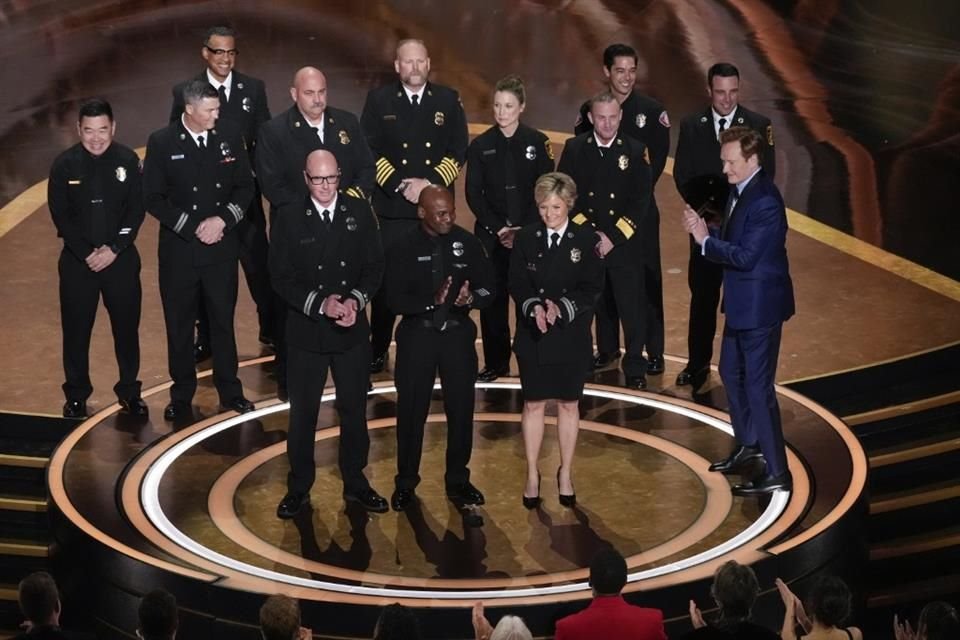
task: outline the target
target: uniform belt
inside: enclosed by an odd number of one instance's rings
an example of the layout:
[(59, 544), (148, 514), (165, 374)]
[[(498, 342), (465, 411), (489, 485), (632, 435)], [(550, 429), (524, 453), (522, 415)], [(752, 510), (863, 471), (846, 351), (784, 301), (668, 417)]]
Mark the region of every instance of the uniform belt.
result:
[(461, 325), (463, 322), (459, 317), (448, 317), (442, 326), (437, 326), (433, 319), (428, 317), (419, 316), (406, 319), (416, 326), (435, 330), (441, 332), (446, 331)]

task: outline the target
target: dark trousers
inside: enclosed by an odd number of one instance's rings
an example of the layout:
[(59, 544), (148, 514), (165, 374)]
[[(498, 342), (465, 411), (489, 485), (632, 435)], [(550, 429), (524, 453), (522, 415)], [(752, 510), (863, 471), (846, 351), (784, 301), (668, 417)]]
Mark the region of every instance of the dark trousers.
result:
[[(380, 357), (388, 351), (392, 337), (396, 316), (387, 305), (383, 286), (374, 296), (371, 305), (371, 336), (372, 358)], [(417, 219), (400, 219), (379, 217), (381, 240), (385, 254), (400, 239), (420, 223)]]
[(58, 262), (61, 315), (63, 364), (65, 381), (62, 387), (67, 400), (85, 401), (93, 393), (89, 373), (89, 346), (101, 295), (109, 316), (120, 379), (114, 387), (117, 397), (123, 399), (139, 396), (142, 383), (137, 379), (140, 365), (140, 351), (138, 335), (142, 298), (140, 278), (141, 261), (136, 247), (130, 246), (119, 254), (112, 265), (98, 273), (91, 271), (85, 262), (66, 250), (62, 251)]
[[(259, 192), (248, 210), (247, 215), (234, 232), (239, 234), (240, 246), (240, 261), (251, 297), (256, 305), (259, 323), (260, 337), (275, 338), (277, 322), (276, 317), (276, 303), (270, 282), (267, 264), (268, 258), (268, 243)], [(198, 298), (197, 341), (209, 345), (209, 326), (203, 298)], [(260, 208), (259, 215), (252, 213), (255, 207)]]
[(759, 447), (766, 460), (768, 474), (778, 475), (787, 471), (787, 467), (780, 412), (774, 387), (782, 329), (782, 322), (771, 326), (744, 330), (736, 330), (725, 327), (723, 332), (719, 370), (726, 392), (736, 440), (738, 444)]
[(723, 278), (723, 265), (709, 261), (701, 255), (701, 247), (692, 242), (688, 269), (688, 283), (691, 294), (690, 311), (688, 329), (688, 369), (694, 370), (709, 366), (713, 355), (713, 342), (716, 331), (717, 319), (717, 309), (719, 305)]
[(234, 314), (237, 297), (238, 279), (237, 261), (230, 260), (210, 265), (196, 266), (177, 264), (161, 264), (159, 268), (159, 283), (166, 327), (169, 371), (173, 384), (170, 391), (171, 401), (186, 404), (191, 402), (196, 390), (197, 380), (193, 353), (194, 335), (194, 323), (197, 316), (197, 299), (203, 297), (210, 328), (210, 341), (213, 360), (213, 379), (222, 404), (242, 395), (242, 387), (237, 375), (237, 350), (234, 331)]
[(447, 439), (445, 485), (453, 485), (469, 481), (470, 473), (467, 467), (472, 451), (475, 397), (474, 390), (478, 364), (475, 350), (476, 326), (467, 318), (460, 319), (459, 324), (442, 332), (424, 326), (418, 318), (405, 318), (397, 329), (397, 358), (395, 370), (397, 389), (397, 441), (398, 473), (395, 480), (397, 489), (414, 489), (418, 484), (425, 423), (431, 404), (435, 376), (439, 373), (447, 425)]
[[(637, 256), (643, 273), (643, 289), (637, 293), (646, 299), (645, 308), (645, 325), (644, 346), (648, 357), (662, 356), (665, 349), (665, 327), (661, 260), (659, 236), (659, 215), (655, 202), (651, 202), (651, 221), (647, 224), (640, 240), (643, 244), (643, 251)], [(610, 304), (597, 315), (597, 345), (599, 353), (610, 354), (620, 350), (619, 316), (615, 304)]]
[(496, 289), (494, 300), (490, 306), (480, 311), (480, 324), (485, 366), (494, 369), (507, 369), (511, 354), (509, 316), (508, 274), (509, 270), (510, 250), (502, 246), (498, 242), (490, 252), (490, 258), (494, 267), (496, 279), (495, 283)]
[[(614, 249), (607, 257), (605, 285), (597, 307), (596, 328), (598, 348), (605, 354), (617, 349), (606, 350), (619, 331), (618, 322), (622, 324), (626, 348), (621, 367), (625, 375), (629, 377), (645, 375), (647, 363), (642, 354), (646, 332), (646, 285), (641, 261), (629, 252), (635, 250), (629, 243)], [(615, 252), (624, 252), (615, 256)], [(616, 344), (620, 343), (617, 336)]]
[(339, 467), (344, 486), (344, 493), (360, 494), (371, 487), (363, 473), (368, 461), (369, 443), (366, 416), (366, 404), (369, 376), (370, 346), (365, 339), (347, 351), (336, 353), (321, 353), (309, 351), (287, 344), (287, 379), (290, 407), (287, 452), (290, 469), (287, 480), (288, 492), (308, 493), (315, 479), (314, 444), (321, 398), (328, 371), (332, 371), (336, 387), (335, 406), (340, 417)]

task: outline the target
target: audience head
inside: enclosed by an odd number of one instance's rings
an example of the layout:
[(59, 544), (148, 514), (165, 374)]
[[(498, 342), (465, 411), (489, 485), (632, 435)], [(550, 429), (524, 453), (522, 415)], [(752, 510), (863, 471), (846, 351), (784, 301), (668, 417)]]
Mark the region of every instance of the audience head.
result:
[(374, 633), (374, 640), (417, 640), (421, 637), (418, 620), (414, 612), (405, 606), (396, 603), (384, 607), (377, 622)]
[(276, 594), (269, 597), (262, 606), (259, 613), (260, 628), (262, 637), (266, 640), (294, 640), (299, 637), (299, 631), (301, 624), (301, 616), (298, 602), (294, 599), (285, 595)]
[(58, 625), (61, 606), (57, 586), (51, 575), (45, 572), (35, 572), (22, 580), (18, 587), (18, 601), (23, 616), (34, 625)]
[(137, 636), (143, 640), (174, 640), (178, 627), (178, 617), (177, 602), (173, 595), (162, 589), (157, 589), (147, 594), (142, 598), (138, 610), (138, 623)]
[(508, 615), (500, 619), (490, 636), (488, 640), (532, 640), (532, 634), (521, 618), (516, 616)]
[(941, 601), (936, 601), (927, 604), (921, 611), (917, 627), (917, 632), (919, 640), (954, 640), (960, 637), (960, 621), (957, 610), (948, 603)]
[(751, 610), (759, 592), (759, 583), (752, 569), (731, 559), (716, 570), (710, 592), (721, 611), (723, 618), (728, 619), (746, 618), (750, 616)]
[(806, 613), (824, 627), (840, 627), (849, 616), (851, 608), (851, 593), (844, 581), (835, 576), (820, 576), (815, 581), (806, 601)]
[(609, 596), (619, 594), (626, 583), (627, 573), (627, 567), (624, 557), (612, 547), (606, 547), (596, 554), (590, 564), (590, 573), (589, 582), (595, 596)]

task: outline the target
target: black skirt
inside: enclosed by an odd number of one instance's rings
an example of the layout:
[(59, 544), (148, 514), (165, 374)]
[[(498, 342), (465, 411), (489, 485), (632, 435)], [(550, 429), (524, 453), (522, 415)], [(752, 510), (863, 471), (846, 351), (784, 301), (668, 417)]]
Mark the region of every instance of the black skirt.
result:
[(540, 363), (535, 350), (531, 353), (517, 354), (519, 366), (523, 399), (532, 401), (554, 399), (568, 401), (578, 400), (582, 397), (583, 389), (592, 365), (589, 351), (585, 357), (565, 362)]

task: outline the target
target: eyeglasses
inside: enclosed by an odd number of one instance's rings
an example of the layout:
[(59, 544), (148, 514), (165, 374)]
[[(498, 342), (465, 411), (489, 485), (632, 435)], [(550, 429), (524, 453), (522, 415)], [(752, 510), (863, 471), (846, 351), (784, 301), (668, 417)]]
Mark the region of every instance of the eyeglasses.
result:
[(221, 57), (225, 55), (231, 57), (236, 57), (239, 52), (237, 49), (215, 49), (208, 46), (204, 45), (206, 50), (215, 56)]
[(318, 186), (323, 185), (335, 185), (339, 180), (341, 175), (321, 176), (312, 176), (306, 173), (305, 174), (306, 177), (312, 185)]

